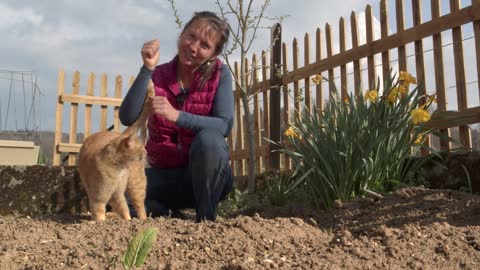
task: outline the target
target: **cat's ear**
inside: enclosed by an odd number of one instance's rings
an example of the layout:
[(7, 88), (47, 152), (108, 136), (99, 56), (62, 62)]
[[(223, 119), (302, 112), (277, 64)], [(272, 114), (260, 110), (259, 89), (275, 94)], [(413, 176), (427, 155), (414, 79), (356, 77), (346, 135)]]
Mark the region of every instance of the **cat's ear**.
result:
[(123, 143), (125, 147), (130, 148), (132, 147), (134, 140), (134, 135), (132, 134), (131, 136), (127, 136), (123, 139), (122, 143)]

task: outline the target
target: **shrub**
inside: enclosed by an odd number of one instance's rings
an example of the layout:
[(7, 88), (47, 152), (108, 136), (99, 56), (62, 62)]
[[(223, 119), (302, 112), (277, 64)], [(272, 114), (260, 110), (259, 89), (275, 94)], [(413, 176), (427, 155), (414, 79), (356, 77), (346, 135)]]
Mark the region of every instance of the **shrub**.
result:
[[(293, 180), (291, 172), (285, 172), (271, 171), (264, 174), (259, 184), (258, 191), (260, 198), (267, 201), (270, 204), (274, 206), (285, 206), (292, 198), (292, 192), (288, 192), (288, 190), (291, 185)], [(257, 182), (261, 178), (257, 177)]]
[(429, 107), (435, 99), (434, 95), (430, 96), (419, 96), (417, 87), (408, 93), (409, 85), (416, 83), (415, 78), (405, 72), (400, 72), (400, 76), (390, 75), (383, 83), (384, 94), (379, 96), (379, 85), (374, 89), (366, 91), (365, 96), (349, 96), (342, 101), (335, 86), (330, 98), (323, 111), (318, 111), (300, 116), (285, 132), (289, 147), (280, 150), (290, 157), (296, 169), (297, 180), (289, 190), (302, 183), (310, 190), (311, 198), (318, 207), (330, 207), (334, 200), (348, 200), (369, 191), (383, 192), (393, 190), (408, 172), (419, 168), (426, 159), (406, 159), (426, 146), (422, 144), (432, 131), (425, 128), (424, 123), (430, 119)]

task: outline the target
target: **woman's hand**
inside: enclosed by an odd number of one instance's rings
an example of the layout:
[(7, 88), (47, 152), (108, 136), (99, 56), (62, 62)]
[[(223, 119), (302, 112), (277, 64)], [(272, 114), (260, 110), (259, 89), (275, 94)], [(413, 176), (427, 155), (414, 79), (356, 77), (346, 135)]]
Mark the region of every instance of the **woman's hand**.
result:
[(180, 112), (174, 108), (172, 106), (166, 97), (162, 96), (153, 96), (155, 97), (151, 97), (151, 112), (155, 114), (159, 115), (172, 122), (175, 123), (179, 116)]
[(154, 70), (159, 60), (159, 50), (160, 44), (159, 40), (155, 39), (147, 42), (143, 44), (143, 46), (141, 50), (142, 59), (145, 66), (146, 67), (151, 70)]

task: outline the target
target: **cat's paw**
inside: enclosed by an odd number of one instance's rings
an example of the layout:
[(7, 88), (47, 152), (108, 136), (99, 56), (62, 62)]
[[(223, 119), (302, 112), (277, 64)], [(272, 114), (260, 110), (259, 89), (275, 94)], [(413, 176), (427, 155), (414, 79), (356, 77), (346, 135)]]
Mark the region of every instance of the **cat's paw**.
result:
[(91, 215), (92, 221), (96, 222), (97, 221), (104, 221), (106, 220), (106, 216), (105, 213), (92, 213), (92, 217)]

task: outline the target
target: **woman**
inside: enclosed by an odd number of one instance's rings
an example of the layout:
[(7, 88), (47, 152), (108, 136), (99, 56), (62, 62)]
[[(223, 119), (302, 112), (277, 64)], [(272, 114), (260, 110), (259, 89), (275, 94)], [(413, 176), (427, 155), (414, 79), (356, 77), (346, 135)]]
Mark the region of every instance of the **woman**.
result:
[(172, 209), (172, 216), (179, 213), (179, 209), (195, 207), (197, 223), (204, 220), (215, 220), (218, 203), (232, 190), (233, 179), (229, 161), (229, 150), (224, 138), (230, 134), (233, 123), (233, 104), (232, 79), (228, 68), (217, 58), (223, 50), (229, 35), (228, 23), (213, 13), (205, 11), (196, 13), (181, 32), (178, 42), (178, 51), (176, 57), (168, 63), (157, 66), (159, 59), (159, 40), (153, 40), (144, 44), (141, 51), (143, 66), (122, 103), (120, 109), (120, 119), (123, 125), (130, 126), (139, 115), (147, 92), (147, 84), (151, 78), (155, 87), (155, 95), (151, 103), (151, 114), (148, 121), (148, 130), (149, 136), (146, 146), (148, 161), (151, 167), (146, 169), (147, 181), (147, 195), (145, 203), (147, 211), (152, 217), (167, 216)]

